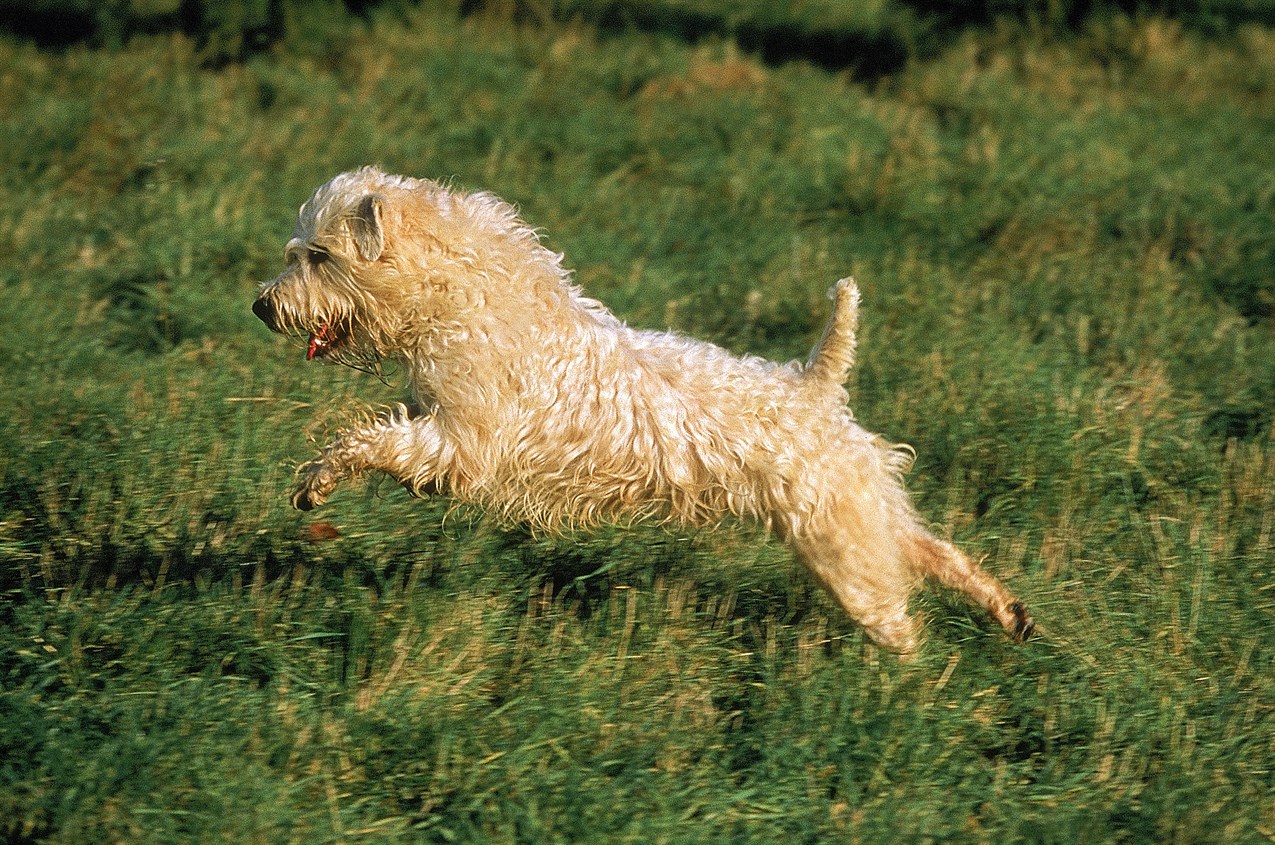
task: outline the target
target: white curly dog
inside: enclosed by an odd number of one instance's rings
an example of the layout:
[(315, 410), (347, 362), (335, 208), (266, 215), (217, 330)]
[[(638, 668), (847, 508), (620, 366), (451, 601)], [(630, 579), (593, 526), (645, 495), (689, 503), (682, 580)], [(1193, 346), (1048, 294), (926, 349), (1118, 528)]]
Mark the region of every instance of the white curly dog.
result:
[(967, 593), (1019, 641), (1034, 627), (1025, 607), (1001, 583), (948, 542), (925, 531), (900, 481), (912, 453), (860, 428), (848, 408), (843, 384), (853, 361), (859, 292), (850, 278), (836, 283), (828, 326), (805, 366), (735, 356), (716, 346), (673, 333), (631, 329), (572, 284), (560, 256), (547, 249), (511, 206), (487, 193), (460, 193), (436, 182), (393, 176), (369, 167), (333, 177), (304, 204), (285, 252), (287, 270), (263, 286), (252, 310), (271, 330), (308, 338), (308, 356), (360, 366), (390, 358), (403, 364), (419, 414), (402, 407), (369, 424), (347, 431), (299, 469), (293, 504), (305, 510), (323, 504), (341, 480), (373, 470), (387, 473), (417, 494), (442, 493), (551, 532), (646, 516), (704, 525), (731, 515), (759, 520), (783, 539), (837, 602), (879, 644), (907, 656), (919, 646), (920, 622), (908, 609), (908, 597), (924, 575)]

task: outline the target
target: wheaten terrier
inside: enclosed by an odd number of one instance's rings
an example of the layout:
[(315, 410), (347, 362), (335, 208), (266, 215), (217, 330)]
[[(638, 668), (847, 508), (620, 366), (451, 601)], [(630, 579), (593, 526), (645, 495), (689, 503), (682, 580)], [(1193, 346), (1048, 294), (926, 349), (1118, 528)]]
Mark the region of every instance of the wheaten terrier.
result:
[(859, 294), (852, 280), (842, 280), (832, 290), (834, 313), (805, 366), (732, 355), (716, 346), (673, 333), (631, 329), (572, 284), (560, 256), (547, 249), (511, 206), (489, 193), (463, 193), (434, 182), (389, 175), (371, 167), (335, 176), (301, 207), (295, 233), (285, 248), (286, 271), (263, 286), (252, 310), (272, 330), (309, 339), (307, 356), (365, 367), (390, 358), (403, 365), (418, 414), (402, 406), (373, 423), (347, 431), (299, 469), (293, 504), (302, 510), (321, 505), (342, 480), (373, 470), (387, 473), (416, 494), (442, 493), (551, 532), (648, 515), (701, 526), (730, 515), (759, 520), (783, 539), (844, 610), (879, 644), (906, 655), (918, 647), (920, 622), (908, 609), (908, 595), (924, 575), (967, 593), (1018, 640), (1034, 627), (1025, 607), (1002, 584), (949, 543), (925, 531), (900, 481), (911, 454), (862, 429), (848, 410), (844, 382), (853, 361)]

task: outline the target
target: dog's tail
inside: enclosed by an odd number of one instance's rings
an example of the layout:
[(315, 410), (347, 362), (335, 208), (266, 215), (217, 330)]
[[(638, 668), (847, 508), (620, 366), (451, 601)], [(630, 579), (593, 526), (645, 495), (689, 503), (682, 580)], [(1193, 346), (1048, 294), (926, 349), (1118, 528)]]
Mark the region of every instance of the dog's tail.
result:
[(847, 277), (837, 282), (829, 291), (829, 297), (834, 303), (833, 310), (822, 336), (813, 349), (803, 372), (803, 379), (820, 384), (844, 385), (854, 361), (857, 342), (856, 335), (858, 323), (859, 290), (853, 278)]

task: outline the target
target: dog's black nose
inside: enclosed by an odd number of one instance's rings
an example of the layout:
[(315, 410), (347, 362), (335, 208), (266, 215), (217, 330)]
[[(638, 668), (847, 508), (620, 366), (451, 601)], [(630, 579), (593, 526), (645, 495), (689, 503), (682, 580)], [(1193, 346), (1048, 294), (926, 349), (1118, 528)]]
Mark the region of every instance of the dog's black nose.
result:
[(275, 330), (275, 312), (264, 296), (256, 300), (251, 308), (253, 312), (270, 330)]

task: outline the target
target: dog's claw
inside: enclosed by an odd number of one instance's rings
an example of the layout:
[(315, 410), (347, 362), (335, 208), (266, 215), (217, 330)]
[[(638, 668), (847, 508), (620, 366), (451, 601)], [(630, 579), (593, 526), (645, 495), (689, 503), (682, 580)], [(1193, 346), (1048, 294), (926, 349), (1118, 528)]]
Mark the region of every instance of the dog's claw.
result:
[(1022, 602), (1016, 600), (1011, 604), (1009, 609), (1014, 617), (1014, 624), (1011, 632), (1014, 639), (1018, 642), (1024, 642), (1033, 634), (1035, 627), (1035, 623)]
[(291, 503), (297, 510), (308, 511), (324, 504), (335, 486), (336, 481), (323, 463), (316, 460), (302, 465), (298, 470), (299, 480), (291, 498)]

